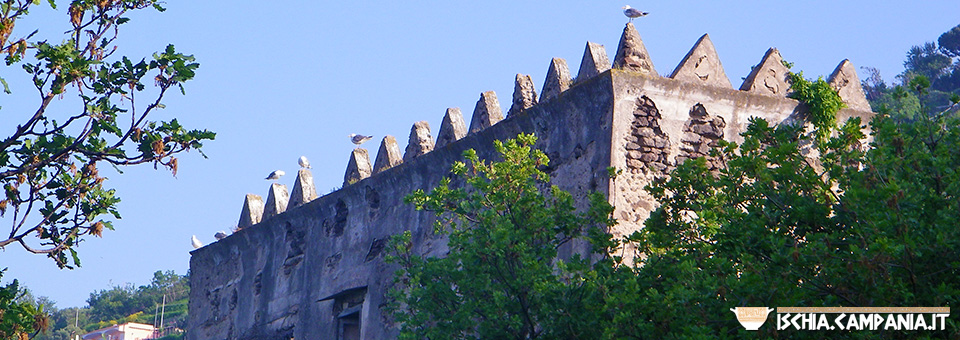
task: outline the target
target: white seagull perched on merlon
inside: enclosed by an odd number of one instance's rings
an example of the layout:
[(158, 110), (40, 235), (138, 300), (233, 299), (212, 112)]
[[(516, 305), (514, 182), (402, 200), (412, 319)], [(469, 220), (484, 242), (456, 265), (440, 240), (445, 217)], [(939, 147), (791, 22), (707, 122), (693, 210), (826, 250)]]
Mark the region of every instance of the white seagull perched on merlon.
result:
[(299, 164), (301, 168), (307, 169), (311, 169), (312, 168), (308, 160), (305, 156), (300, 156), (298, 163)]
[(636, 18), (646, 16), (649, 12), (643, 12), (632, 7), (628, 5), (626, 5), (622, 7), (624, 15), (628, 17), (629, 18), (630, 18), (631, 23), (634, 18)]
[(198, 249), (204, 246), (204, 245), (194, 234), (191, 239), (191, 243), (194, 249)]
[(276, 180), (280, 178), (281, 176), (285, 175), (285, 172), (281, 170), (277, 170), (272, 172), (264, 179), (269, 180)]
[(351, 142), (359, 147), (359, 145), (373, 138), (373, 136), (366, 136), (354, 133), (348, 136), (351, 140)]

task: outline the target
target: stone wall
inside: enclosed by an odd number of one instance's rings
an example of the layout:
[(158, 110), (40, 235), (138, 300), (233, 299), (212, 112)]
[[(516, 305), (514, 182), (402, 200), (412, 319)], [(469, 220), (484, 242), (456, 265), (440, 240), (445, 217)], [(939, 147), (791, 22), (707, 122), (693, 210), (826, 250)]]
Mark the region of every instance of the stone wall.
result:
[[(392, 135), (383, 138), (373, 167), (365, 149), (351, 152), (343, 189), (315, 198), (303, 187), (314, 186), (308, 170), (299, 171), (293, 203), (286, 205), (286, 187), (272, 184), (266, 210), (260, 196), (246, 195), (238, 233), (192, 252), (188, 339), (336, 339), (338, 332), (364, 339), (394, 338), (398, 333), (391, 317), (383, 310), (396, 268), (383, 260), (389, 237), (410, 230), (416, 253), (443, 257), (447, 241), (433, 233), (434, 216), (403, 203), (403, 197), (417, 189), (428, 190), (449, 174), (449, 168), (468, 149), (476, 149), (481, 158), (496, 159), (492, 141), (513, 138), (520, 132), (537, 134), (538, 145), (551, 159), (548, 171), (554, 184), (572, 193), (583, 208), (591, 191), (603, 192), (614, 206), (619, 224), (608, 231), (618, 237), (637, 231), (656, 204), (642, 188), (688, 158), (707, 156), (720, 139), (739, 142), (750, 117), (760, 117), (775, 123), (803, 123), (804, 108), (785, 96), (789, 87), (776, 49), (769, 50), (738, 91), (731, 87), (708, 36), (703, 36), (668, 79), (658, 76), (638, 34), (629, 23), (625, 29), (611, 70), (603, 46), (588, 42), (575, 84), (563, 59), (553, 58), (539, 103), (529, 76), (517, 75), (512, 107), (504, 118), (495, 94), (485, 91), (477, 102), (469, 130), (458, 108), (447, 109), (435, 146), (427, 123), (414, 123), (404, 156)], [(857, 97), (858, 81), (845, 60), (830, 81), (846, 88), (840, 94)], [(870, 118), (871, 112), (848, 109), (841, 111), (840, 121), (847, 117)], [(562, 256), (588, 250), (586, 244), (575, 244), (561, 251)], [(613, 165), (624, 172), (612, 182), (606, 169)], [(857, 104), (858, 98), (843, 98)]]

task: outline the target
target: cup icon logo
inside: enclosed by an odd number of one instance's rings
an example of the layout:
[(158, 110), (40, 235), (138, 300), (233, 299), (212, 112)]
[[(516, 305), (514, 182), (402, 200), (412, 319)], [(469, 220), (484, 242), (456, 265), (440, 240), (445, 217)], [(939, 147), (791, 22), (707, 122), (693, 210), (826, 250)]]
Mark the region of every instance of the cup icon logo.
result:
[(738, 320), (743, 327), (748, 330), (758, 330), (765, 322), (769, 313), (775, 310), (767, 307), (737, 307), (729, 309), (736, 314)]

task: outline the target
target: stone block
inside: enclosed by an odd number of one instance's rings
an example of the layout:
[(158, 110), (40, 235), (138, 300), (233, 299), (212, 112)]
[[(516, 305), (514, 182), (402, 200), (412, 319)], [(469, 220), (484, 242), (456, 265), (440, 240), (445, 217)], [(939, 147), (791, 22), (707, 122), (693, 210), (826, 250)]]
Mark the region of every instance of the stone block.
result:
[(352, 151), (345, 174), (343, 186), (347, 186), (370, 176), (372, 172), (372, 170), (367, 149), (356, 148)]
[(399, 147), (395, 137), (388, 135), (382, 139), (377, 155), (373, 168), (373, 173), (378, 173), (398, 165), (403, 162)]
[(440, 148), (450, 143), (457, 141), (467, 135), (467, 128), (461, 112), (459, 108), (448, 108), (442, 121), (435, 147)]
[(561, 58), (553, 58), (549, 67), (546, 78), (544, 82), (543, 91), (540, 100), (543, 101), (554, 98), (558, 96), (569, 88), (571, 81), (571, 76), (566, 61)]
[(789, 69), (783, 63), (782, 57), (777, 49), (771, 47), (765, 54), (760, 63), (754, 67), (741, 86), (740, 90), (759, 94), (785, 97), (790, 91)]
[(537, 104), (537, 95), (530, 75), (517, 74), (515, 80), (515, 88), (514, 88), (512, 104), (507, 114), (509, 116), (518, 113), (531, 107)]
[(623, 31), (614, 60), (613, 68), (622, 69), (637, 72), (654, 76), (659, 76), (654, 68), (653, 63), (643, 43), (639, 34), (632, 23), (627, 23)]
[(588, 42), (587, 43), (584, 54), (580, 66), (577, 77), (577, 82), (582, 82), (610, 69), (610, 64), (604, 46), (596, 43)]
[(286, 210), (289, 200), (289, 194), (286, 186), (278, 183), (272, 183), (269, 191), (267, 200), (265, 205), (262, 219), (264, 220), (282, 213)]
[(434, 149), (434, 144), (428, 121), (419, 121), (412, 126), (407, 146), (402, 160), (406, 161), (427, 153)]
[(237, 227), (240, 229), (246, 228), (257, 224), (261, 222), (264, 211), (264, 203), (261, 196), (253, 194), (247, 194), (245, 197), (241, 215)]
[(472, 118), (469, 132), (472, 133), (482, 130), (495, 124), (504, 118), (498, 100), (494, 91), (488, 91), (482, 93), (475, 107)]
[(704, 34), (687, 54), (671, 75), (670, 78), (697, 84), (727, 88), (733, 88), (728, 78), (726, 75), (716, 51), (708, 35)]
[(314, 184), (311, 171), (305, 169), (300, 169), (293, 187), (288, 206), (288, 208), (296, 207), (309, 202), (317, 198), (318, 196)]
[(871, 107), (865, 96), (859, 79), (856, 72), (856, 69), (848, 59), (844, 59), (837, 67), (830, 76), (827, 81), (838, 93), (849, 108), (857, 110), (871, 112)]

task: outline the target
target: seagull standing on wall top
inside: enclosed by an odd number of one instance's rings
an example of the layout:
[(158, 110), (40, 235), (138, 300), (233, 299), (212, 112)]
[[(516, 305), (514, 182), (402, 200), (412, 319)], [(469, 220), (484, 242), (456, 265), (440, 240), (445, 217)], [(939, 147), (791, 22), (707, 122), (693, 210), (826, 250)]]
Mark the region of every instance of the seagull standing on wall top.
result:
[(300, 156), (298, 163), (299, 164), (301, 168), (307, 169), (311, 169), (312, 168), (308, 160), (305, 156)]
[(285, 172), (281, 170), (277, 170), (272, 172), (264, 179), (269, 180), (276, 180), (280, 178), (281, 176), (285, 175)]
[(194, 234), (191, 239), (191, 243), (194, 249), (198, 249), (204, 246), (204, 245)]
[(630, 18), (630, 23), (635, 18), (646, 16), (649, 12), (643, 12), (634, 8), (630, 8), (632, 7), (628, 5), (626, 5), (622, 7), (624, 15)]
[(348, 136), (351, 140), (352, 143), (356, 145), (359, 149), (359, 145), (371, 139), (374, 136), (366, 136), (354, 133)]

